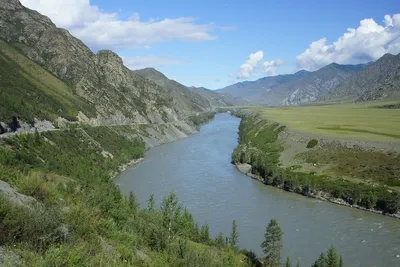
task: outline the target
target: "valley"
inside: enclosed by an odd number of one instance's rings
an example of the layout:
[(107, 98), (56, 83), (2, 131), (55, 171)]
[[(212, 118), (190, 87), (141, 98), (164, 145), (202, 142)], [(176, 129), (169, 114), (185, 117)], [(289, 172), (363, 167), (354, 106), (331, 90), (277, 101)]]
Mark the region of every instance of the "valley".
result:
[[(200, 53), (211, 50), (202, 41), (217, 41), (216, 31), (228, 37), (235, 28), (195, 23), (196, 19), (187, 17), (161, 20), (150, 17), (145, 23), (136, 12), (121, 20), (122, 11), (103, 14), (103, 9), (88, 1), (65, 6), (60, 13), (58, 1), (0, 0), (0, 266), (237, 266), (292, 267), (291, 261), (298, 266), (329, 267), (358, 266), (395, 266), (399, 261), (400, 180), (400, 55), (397, 48), (376, 56), (336, 63), (332, 60), (315, 68), (293, 68), (293, 73), (275, 75), (275, 69), (285, 63), (280, 59), (262, 62), (264, 54), (261, 50), (251, 55), (236, 74), (231, 73), (224, 79), (202, 76), (195, 63), (159, 54), (143, 55), (156, 50), (160, 42), (191, 42), (196, 49), (190, 52), (173, 45), (169, 48), (183, 56), (196, 55), (201, 62), (212, 61), (206, 68), (214, 71), (216, 75), (230, 66), (232, 54), (221, 64), (211, 60), (223, 53), (221, 46), (207, 57)], [(37, 11), (51, 2), (55, 4), (44, 11), (51, 19)], [(71, 8), (88, 7), (68, 17)], [(99, 26), (102, 33), (88, 37)], [(178, 33), (174, 30), (173, 23), (180, 25)], [(112, 27), (101, 26), (100, 19)], [(390, 28), (397, 23), (394, 15), (391, 24)], [(179, 76), (172, 70), (182, 68)], [(143, 38), (151, 31), (154, 37)], [(262, 70), (262, 75), (251, 75)]]

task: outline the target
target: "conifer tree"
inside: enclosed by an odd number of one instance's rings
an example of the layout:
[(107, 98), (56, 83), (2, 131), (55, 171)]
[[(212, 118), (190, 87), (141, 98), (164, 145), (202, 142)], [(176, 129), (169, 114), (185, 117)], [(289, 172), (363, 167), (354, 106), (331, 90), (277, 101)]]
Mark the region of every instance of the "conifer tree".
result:
[(281, 266), (281, 252), (283, 244), (283, 240), (282, 239), (283, 233), (280, 227), (275, 219), (271, 219), (266, 229), (265, 235), (265, 239), (261, 246), (265, 255), (264, 260), (266, 265), (274, 267), (277, 266)]

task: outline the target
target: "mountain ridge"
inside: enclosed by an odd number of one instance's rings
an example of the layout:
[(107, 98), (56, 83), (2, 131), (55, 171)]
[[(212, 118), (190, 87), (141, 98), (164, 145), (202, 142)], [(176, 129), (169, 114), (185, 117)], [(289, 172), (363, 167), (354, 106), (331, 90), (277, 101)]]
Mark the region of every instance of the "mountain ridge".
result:
[(231, 85), (216, 91), (221, 92), (231, 93), (232, 95), (241, 97), (249, 101), (253, 104), (271, 106), (292, 105), (296, 105), (313, 102), (319, 99), (319, 95), (332, 90), (351, 75), (368, 67), (370, 63), (354, 65), (344, 65), (335, 63), (331, 63), (313, 72), (301, 70), (293, 74), (286, 74), (261, 78), (255, 81), (247, 81)]
[[(37, 64), (45, 70), (41, 72), (47, 71), (65, 84), (64, 90), (70, 91), (88, 105), (94, 107), (94, 113), (83, 110), (75, 111), (74, 115), (69, 114), (69, 119), (77, 119), (95, 125), (104, 125), (138, 123), (161, 123), (182, 120), (187, 116), (184, 114), (192, 111), (197, 112), (209, 111), (211, 107), (208, 100), (185, 88), (186, 97), (176, 99), (169, 89), (141, 76), (124, 66), (122, 59), (111, 50), (100, 50), (95, 53), (80, 40), (76, 38), (67, 30), (58, 27), (47, 17), (25, 7), (18, 0), (7, 0), (0, 3), (0, 35), (5, 42), (17, 49), (13, 53), (20, 53)], [(185, 105), (184, 101), (196, 103), (196, 105)]]

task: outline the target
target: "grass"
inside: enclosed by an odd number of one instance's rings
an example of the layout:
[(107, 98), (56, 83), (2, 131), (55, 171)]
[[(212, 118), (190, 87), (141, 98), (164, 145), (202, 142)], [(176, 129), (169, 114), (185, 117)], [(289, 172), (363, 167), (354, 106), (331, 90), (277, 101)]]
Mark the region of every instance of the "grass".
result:
[(376, 141), (395, 142), (400, 143), (400, 109), (389, 109), (379, 108), (379, 106), (385, 106), (398, 103), (394, 101), (388, 101), (386, 102), (374, 102), (350, 104), (295, 107), (267, 108), (247, 108), (247, 109), (260, 112), (264, 118), (283, 123), (288, 126), (291, 130), (303, 132), (309, 132), (315, 134), (335, 137)]
[(91, 106), (83, 99), (73, 93), (73, 89), (41, 67), (21, 54), (16, 50), (4, 42), (0, 40), (0, 99), (3, 101), (0, 109), (0, 120), (4, 121), (8, 121), (12, 115), (17, 115), (26, 121), (33, 121), (33, 118), (53, 120), (60, 116), (75, 121), (79, 111), (84, 112), (89, 118), (96, 115), (95, 109)]

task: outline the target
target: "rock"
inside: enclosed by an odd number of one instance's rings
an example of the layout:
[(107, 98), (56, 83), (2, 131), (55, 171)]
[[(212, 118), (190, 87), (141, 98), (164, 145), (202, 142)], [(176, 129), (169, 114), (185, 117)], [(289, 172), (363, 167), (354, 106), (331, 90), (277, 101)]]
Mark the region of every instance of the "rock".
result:
[(17, 192), (16, 190), (12, 188), (9, 184), (5, 182), (0, 180), (0, 196), (4, 196), (13, 203), (17, 205), (27, 206), (28, 205), (36, 202), (36, 201), (33, 197), (27, 196)]
[(252, 166), (249, 164), (245, 163), (243, 164), (237, 164), (237, 166), (238, 170), (245, 174), (249, 173), (251, 170)]

